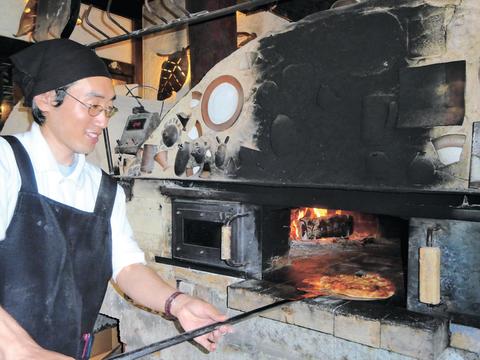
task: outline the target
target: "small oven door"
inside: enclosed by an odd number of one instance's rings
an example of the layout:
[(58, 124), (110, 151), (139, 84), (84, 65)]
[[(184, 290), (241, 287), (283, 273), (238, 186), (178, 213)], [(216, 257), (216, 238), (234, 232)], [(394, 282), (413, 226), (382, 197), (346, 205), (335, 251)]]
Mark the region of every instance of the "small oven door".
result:
[[(174, 199), (172, 204), (173, 218), (172, 251), (173, 258), (201, 264), (241, 271), (257, 271), (261, 264), (261, 254), (257, 238), (257, 231), (255, 221), (257, 209), (250, 205), (240, 203), (198, 200), (194, 201)], [(222, 238), (222, 227), (228, 223), (231, 227), (231, 260), (221, 260)]]

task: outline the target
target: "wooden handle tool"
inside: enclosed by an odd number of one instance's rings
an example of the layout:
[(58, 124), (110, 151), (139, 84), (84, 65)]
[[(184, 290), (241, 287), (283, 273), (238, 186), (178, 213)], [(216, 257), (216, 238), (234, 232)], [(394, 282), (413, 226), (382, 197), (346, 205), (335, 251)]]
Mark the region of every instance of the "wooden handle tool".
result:
[(232, 242), (231, 238), (232, 234), (232, 226), (230, 225), (223, 225), (221, 229), (221, 260), (230, 260), (232, 257), (231, 250)]
[(437, 228), (427, 228), (427, 246), (419, 248), (419, 298), (420, 302), (433, 305), (438, 305), (440, 302), (440, 275), (441, 251), (439, 247), (433, 247), (433, 232)]

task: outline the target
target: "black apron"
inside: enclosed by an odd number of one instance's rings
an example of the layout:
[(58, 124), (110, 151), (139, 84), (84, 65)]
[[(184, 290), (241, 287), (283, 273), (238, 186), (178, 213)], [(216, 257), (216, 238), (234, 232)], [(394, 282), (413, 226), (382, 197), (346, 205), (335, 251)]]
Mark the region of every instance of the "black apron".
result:
[(93, 213), (82, 211), (55, 201), (39, 194), (32, 165), (29, 157), (19, 140), (11, 136), (5, 136), (14, 152), (22, 183), (13, 217), (6, 231), (6, 238), (0, 242), (0, 304), (33, 338), (42, 347), (80, 359), (89, 357), (86, 353), (92, 339), (90, 335), (103, 300), (108, 282), (112, 274), (110, 217), (116, 193), (116, 181), (103, 172), (101, 183)]

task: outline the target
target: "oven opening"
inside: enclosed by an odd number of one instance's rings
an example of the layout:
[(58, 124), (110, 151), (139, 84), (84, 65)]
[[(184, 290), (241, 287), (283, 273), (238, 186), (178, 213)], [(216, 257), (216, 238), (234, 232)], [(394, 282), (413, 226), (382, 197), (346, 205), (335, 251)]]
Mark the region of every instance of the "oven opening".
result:
[(328, 276), (361, 276), (373, 274), (386, 278), (395, 285), (395, 294), (387, 301), (393, 305), (405, 307), (408, 269), (408, 220), (390, 216), (337, 209), (303, 207), (290, 209), (289, 243), (290, 247), (286, 256), (273, 258), (271, 262), (272, 266), (264, 273), (264, 279), (279, 284), (286, 284), (291, 285), (298, 289), (308, 290), (309, 286), (321, 277)]
[(185, 244), (218, 249), (221, 247), (221, 235), (222, 223), (215, 222), (190, 219), (184, 219), (184, 242)]

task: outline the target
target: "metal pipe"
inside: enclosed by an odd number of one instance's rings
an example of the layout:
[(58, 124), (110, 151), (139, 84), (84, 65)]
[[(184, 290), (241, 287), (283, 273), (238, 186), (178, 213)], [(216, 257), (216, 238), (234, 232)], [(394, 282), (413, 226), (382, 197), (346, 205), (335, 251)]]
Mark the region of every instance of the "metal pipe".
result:
[(194, 13), (189, 17), (173, 20), (167, 24), (158, 25), (133, 31), (128, 34), (124, 34), (88, 44), (86, 45), (91, 48), (95, 48), (116, 43), (130, 39), (136, 38), (155, 33), (181, 26), (185, 25), (198, 23), (206, 21), (230, 14), (237, 12), (235, 11), (249, 10), (264, 5), (277, 2), (277, 0), (252, 0), (218, 10), (207, 12)]

